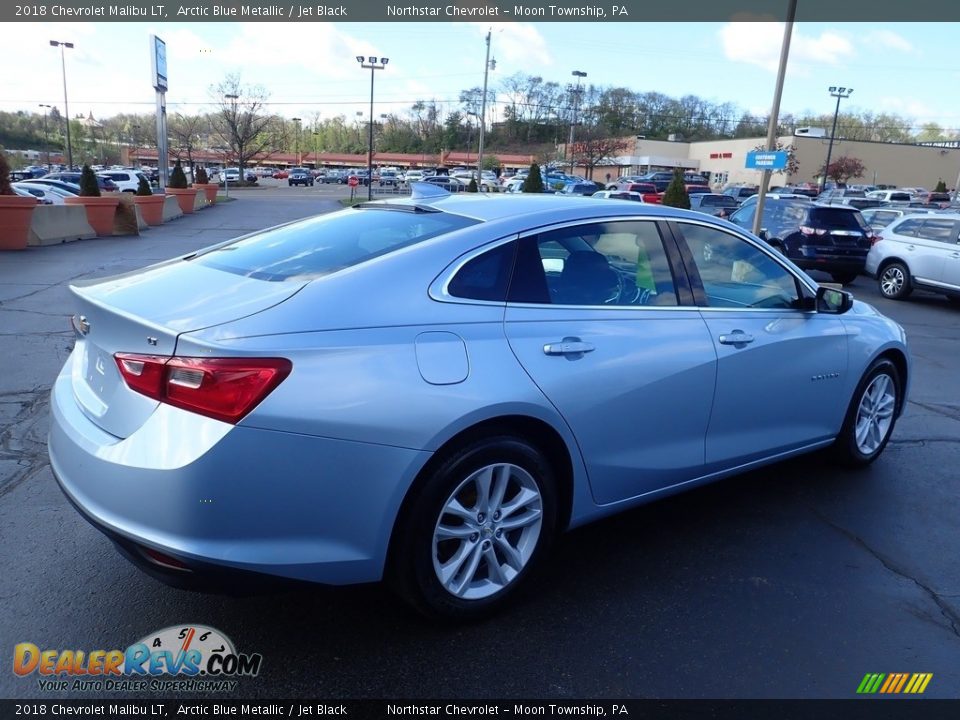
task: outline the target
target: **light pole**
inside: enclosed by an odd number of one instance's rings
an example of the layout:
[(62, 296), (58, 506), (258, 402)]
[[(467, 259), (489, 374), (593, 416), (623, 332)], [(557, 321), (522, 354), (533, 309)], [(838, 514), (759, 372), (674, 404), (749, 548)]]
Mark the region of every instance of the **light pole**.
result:
[(828, 89), (830, 95), (837, 98), (836, 106), (830, 138), (828, 146), (828, 151), (822, 179), (821, 178), (820, 193), (825, 190), (836, 130), (839, 112), (840, 100), (848, 97), (853, 93), (853, 89), (849, 88), (830, 86)]
[(301, 165), (300, 160), (299, 147), (300, 139), (301, 123), (302, 119), (298, 117), (291, 118), (295, 125), (295, 144), (296, 166), (298, 167)]
[(572, 89), (573, 97), (573, 110), (569, 134), (568, 145), (568, 150), (570, 157), (570, 172), (572, 176), (574, 171), (575, 159), (574, 151), (573, 147), (575, 128), (577, 120), (577, 113), (579, 102), (579, 98), (582, 91), (580, 85), (581, 78), (587, 77), (587, 73), (579, 70), (573, 70), (571, 75), (577, 77), (576, 88)]
[(488, 79), (489, 70), (495, 69), (496, 61), (490, 59), (491, 30), (488, 30), (485, 41), (486, 45), (486, 53), (483, 92), (481, 103), (480, 126), (479, 139), (477, 176), (478, 190), (482, 189), (483, 185), (483, 158), (485, 131), (485, 111), (487, 95)]
[(319, 131), (313, 129), (312, 134), (314, 138), (315, 160), (315, 170), (319, 170), (320, 166), (319, 152), (319, 141), (318, 139), (321, 134)]
[[(231, 114), (230, 123), (231, 133), (235, 136), (237, 131), (237, 126), (236, 107), (239, 96), (235, 94), (225, 94), (223, 98), (231, 101)], [(225, 198), (229, 200), (229, 185), (227, 177), (227, 168), (229, 157), (230, 147), (227, 150), (227, 157), (224, 163), (223, 171), (225, 191)], [(235, 140), (235, 137), (230, 140), (231, 144)], [(238, 174), (240, 171), (238, 159)], [(239, 184), (240, 178), (237, 179)]]
[(38, 107), (44, 108), (43, 126), (44, 142), (46, 149), (46, 163), (48, 171), (50, 170), (50, 156), (49, 141), (47, 129), (47, 113), (49, 109), (52, 109), (52, 106), (48, 104), (39, 104)]
[(65, 68), (65, 48), (74, 49), (74, 43), (51, 40), (49, 42), (51, 46), (60, 47), (61, 51), (62, 71), (64, 91), (64, 100), (65, 110), (64, 115), (66, 126), (66, 138), (68, 166), (69, 171), (73, 169), (72, 154), (72, 148), (70, 132), (70, 119), (67, 98), (67, 88)]
[(369, 122), (368, 131), (368, 161), (367, 166), (368, 172), (367, 176), (368, 196), (368, 200), (372, 200), (372, 168), (373, 146), (373, 113), (374, 91), (374, 78), (376, 70), (384, 70), (389, 61), (389, 58), (383, 57), (379, 58), (372, 56), (365, 58), (362, 56), (356, 56), (356, 59), (363, 69), (370, 69), (371, 73), (370, 94)]

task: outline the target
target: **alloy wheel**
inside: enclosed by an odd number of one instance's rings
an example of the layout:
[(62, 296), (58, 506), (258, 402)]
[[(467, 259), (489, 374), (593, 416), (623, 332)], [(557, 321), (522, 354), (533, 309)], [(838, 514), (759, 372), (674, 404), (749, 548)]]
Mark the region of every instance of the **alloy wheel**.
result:
[(543, 523), (543, 500), (539, 487), (529, 472), (514, 464), (498, 463), (484, 466), (473, 472), (457, 486), (444, 502), (433, 533), (432, 548), (433, 567), (440, 585), (453, 596), (465, 600), (476, 600), (489, 597), (501, 591), (514, 581), (530, 560), (537, 546)]
[(855, 440), (859, 451), (866, 456), (870, 456), (881, 447), (891, 428), (896, 405), (896, 386), (888, 374), (878, 374), (869, 384), (863, 393), (858, 407), (855, 425)]

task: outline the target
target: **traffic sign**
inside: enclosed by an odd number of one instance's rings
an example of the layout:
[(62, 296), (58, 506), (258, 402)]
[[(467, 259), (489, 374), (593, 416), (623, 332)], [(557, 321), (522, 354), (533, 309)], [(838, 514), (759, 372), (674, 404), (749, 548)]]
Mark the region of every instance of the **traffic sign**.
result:
[(785, 151), (752, 151), (747, 153), (745, 167), (748, 169), (773, 170), (781, 170), (786, 168), (789, 154)]
[(358, 186), (359, 182), (358, 178), (355, 176), (351, 176), (348, 180), (348, 184), (351, 188), (354, 187)]

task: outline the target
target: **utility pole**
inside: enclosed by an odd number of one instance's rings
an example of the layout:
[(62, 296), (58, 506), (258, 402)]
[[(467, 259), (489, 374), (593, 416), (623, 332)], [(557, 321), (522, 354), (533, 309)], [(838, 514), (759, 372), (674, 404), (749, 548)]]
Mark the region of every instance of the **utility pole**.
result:
[(477, 175), (478, 191), (482, 187), (483, 157), (484, 149), (486, 98), (487, 100), (488, 77), (489, 70), (495, 67), (495, 61), (490, 61), (491, 30), (488, 29), (486, 37), (486, 52), (483, 91), (481, 104), (479, 140), (479, 146), (477, 166)]
[(574, 141), (575, 129), (577, 122), (577, 114), (580, 95), (582, 91), (580, 85), (581, 78), (587, 77), (587, 73), (579, 70), (573, 70), (571, 75), (577, 77), (576, 86), (572, 91), (573, 95), (573, 111), (571, 119), (567, 149), (569, 154), (570, 166), (570, 174), (573, 175), (575, 164), (575, 155), (573, 145)]

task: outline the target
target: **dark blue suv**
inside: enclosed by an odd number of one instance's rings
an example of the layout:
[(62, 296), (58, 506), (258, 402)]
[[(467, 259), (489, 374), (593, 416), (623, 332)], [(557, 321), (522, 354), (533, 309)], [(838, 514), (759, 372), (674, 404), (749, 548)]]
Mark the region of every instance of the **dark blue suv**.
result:
[[(830, 274), (836, 283), (851, 284), (864, 269), (866, 259), (874, 234), (856, 207), (813, 204), (807, 201), (783, 199), (766, 199), (759, 236), (804, 270), (819, 270)], [(752, 231), (757, 204), (752, 204), (741, 208), (728, 219), (746, 230)]]

